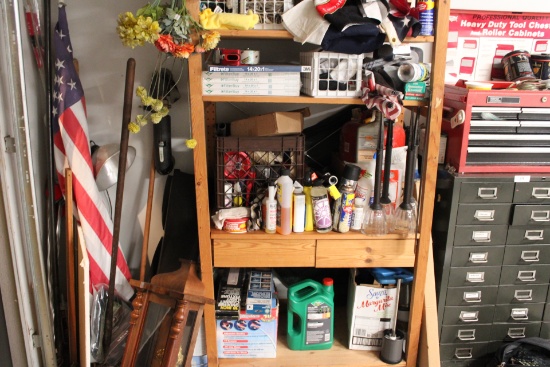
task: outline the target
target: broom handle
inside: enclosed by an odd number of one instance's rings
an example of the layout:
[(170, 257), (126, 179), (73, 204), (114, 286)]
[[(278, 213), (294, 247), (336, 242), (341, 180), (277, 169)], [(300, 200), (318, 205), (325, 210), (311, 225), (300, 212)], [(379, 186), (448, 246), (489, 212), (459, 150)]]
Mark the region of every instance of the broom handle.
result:
[(105, 317), (104, 352), (108, 353), (112, 335), (113, 309), (114, 296), (119, 244), (119, 237), (123, 195), (125, 175), (126, 171), (129, 134), (128, 125), (131, 119), (132, 102), (135, 71), (135, 60), (131, 57), (127, 62), (122, 123), (118, 174), (116, 196), (112, 243), (110, 271), (107, 306)]

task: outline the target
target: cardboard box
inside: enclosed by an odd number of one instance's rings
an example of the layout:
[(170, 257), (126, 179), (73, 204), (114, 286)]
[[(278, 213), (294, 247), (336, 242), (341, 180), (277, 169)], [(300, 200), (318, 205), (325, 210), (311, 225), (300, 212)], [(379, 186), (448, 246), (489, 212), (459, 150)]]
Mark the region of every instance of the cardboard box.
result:
[(297, 134), (302, 133), (304, 121), (303, 122), (304, 115), (300, 112), (272, 112), (274, 113), (265, 114), (252, 117), (231, 122), (230, 126), (231, 132), (231, 136), (273, 136), (282, 135)]
[(247, 314), (263, 314), (270, 315), (273, 301), (275, 297), (275, 291), (272, 271), (252, 270), (249, 274), (246, 297), (246, 305), (245, 309)]
[(241, 311), (241, 315), (239, 320), (227, 319), (216, 320), (216, 331), (218, 358), (276, 358), (278, 317), (278, 307), (272, 307), (270, 315), (255, 315), (247, 314)]
[(385, 287), (375, 282), (372, 284), (357, 284), (355, 280), (358, 270), (351, 268), (350, 273), (348, 293), (348, 305), (347, 309), (349, 336), (349, 349), (362, 350), (380, 350), (384, 330), (391, 328), (391, 323), (396, 305), (396, 288)]
[(229, 268), (220, 281), (216, 302), (215, 311), (216, 318), (229, 318), (238, 319), (241, 302), (241, 295), (244, 281), (245, 269), (239, 268)]

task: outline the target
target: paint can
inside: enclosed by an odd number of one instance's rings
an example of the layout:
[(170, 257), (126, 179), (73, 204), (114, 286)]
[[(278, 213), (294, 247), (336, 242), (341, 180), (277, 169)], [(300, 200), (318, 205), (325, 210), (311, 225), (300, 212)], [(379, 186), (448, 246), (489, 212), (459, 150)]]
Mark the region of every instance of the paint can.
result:
[(521, 50), (515, 50), (510, 52), (503, 56), (502, 61), (505, 77), (507, 81), (516, 81), (521, 80), (536, 79), (530, 64), (530, 55), (527, 51)]
[(247, 49), (245, 50), (241, 50), (241, 64), (250, 65), (255, 65), (259, 64), (260, 60), (260, 51), (259, 51)]
[(530, 62), (532, 70), (534, 74), (537, 79), (546, 80), (550, 79), (550, 54), (539, 54), (537, 55), (531, 55)]
[(428, 80), (430, 75), (430, 69), (428, 64), (422, 63), (406, 62), (399, 66), (397, 73), (399, 79), (403, 82), (408, 83), (406, 82), (424, 81)]

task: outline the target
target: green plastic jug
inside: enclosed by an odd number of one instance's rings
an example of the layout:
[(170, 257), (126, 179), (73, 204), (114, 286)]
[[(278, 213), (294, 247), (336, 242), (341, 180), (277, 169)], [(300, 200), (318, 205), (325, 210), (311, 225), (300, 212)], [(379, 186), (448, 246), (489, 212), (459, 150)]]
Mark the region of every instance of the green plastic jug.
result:
[(324, 278), (322, 284), (312, 280), (304, 280), (289, 287), (288, 292), (288, 306), (287, 339), (290, 350), (318, 350), (329, 349), (333, 346), (334, 312), (334, 298), (333, 279), (329, 278)]

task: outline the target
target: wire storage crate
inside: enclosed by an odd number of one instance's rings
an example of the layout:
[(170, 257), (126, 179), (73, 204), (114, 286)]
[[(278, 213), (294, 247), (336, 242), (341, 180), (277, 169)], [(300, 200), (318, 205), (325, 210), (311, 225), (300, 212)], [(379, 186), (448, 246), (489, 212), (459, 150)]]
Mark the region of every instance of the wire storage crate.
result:
[(201, 11), (209, 7), (213, 12), (218, 13), (239, 13), (239, 0), (200, 0), (200, 9)]
[(287, 136), (259, 137), (217, 137), (216, 164), (216, 201), (218, 210), (233, 206), (233, 198), (240, 188), (243, 206), (249, 206), (256, 201), (261, 201), (267, 191), (268, 183), (276, 180), (279, 176), (281, 169), (286, 168), (290, 169), (290, 177), (294, 180), (301, 182), (304, 176), (304, 152), (305, 140), (304, 135), (291, 135)]
[(293, 7), (293, 0), (241, 0), (240, 12), (245, 14), (250, 10), (259, 16), (259, 22), (254, 27), (254, 29), (284, 29), (282, 18), (282, 14)]
[(301, 93), (316, 97), (356, 97), (361, 95), (361, 90), (363, 55), (361, 54), (357, 55), (341, 53), (325, 52), (300, 52), (300, 59), (301, 65), (311, 67), (311, 73), (301, 73), (302, 85)]

